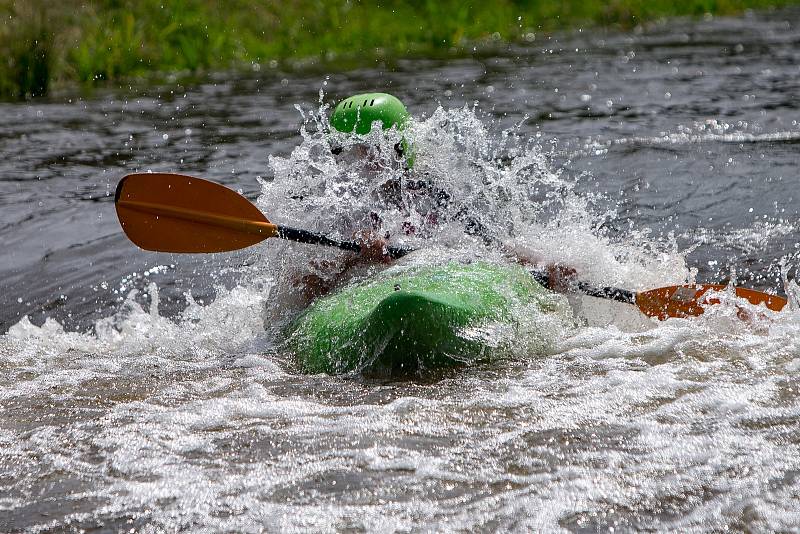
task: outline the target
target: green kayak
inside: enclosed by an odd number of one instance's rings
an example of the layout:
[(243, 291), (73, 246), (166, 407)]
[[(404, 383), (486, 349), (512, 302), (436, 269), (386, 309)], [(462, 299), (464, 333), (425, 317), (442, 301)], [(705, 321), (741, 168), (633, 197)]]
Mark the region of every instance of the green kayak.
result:
[(412, 375), (425, 370), (455, 366), (509, 352), (521, 337), (535, 343), (538, 337), (534, 318), (564, 309), (562, 298), (546, 290), (522, 267), (481, 262), (466, 264), (453, 262), (438, 266), (394, 267), (369, 280), (351, 285), (329, 296), (317, 300), (300, 316), (289, 325), (286, 342), (306, 372), (340, 373), (361, 372), (386, 376)]

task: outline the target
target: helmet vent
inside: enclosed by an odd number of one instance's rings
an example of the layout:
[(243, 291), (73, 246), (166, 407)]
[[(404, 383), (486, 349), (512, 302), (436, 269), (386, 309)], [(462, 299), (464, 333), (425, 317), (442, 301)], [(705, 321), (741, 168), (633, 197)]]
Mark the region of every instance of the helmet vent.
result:
[(370, 103), (370, 106), (374, 106), (374, 104), (375, 100), (373, 98)]

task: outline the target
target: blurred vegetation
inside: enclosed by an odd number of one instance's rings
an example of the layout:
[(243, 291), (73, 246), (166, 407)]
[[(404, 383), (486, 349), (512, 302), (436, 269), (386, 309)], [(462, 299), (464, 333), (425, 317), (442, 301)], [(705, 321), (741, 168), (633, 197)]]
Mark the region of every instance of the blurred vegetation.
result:
[(484, 40), (530, 40), (536, 32), (584, 26), (615, 26), (626, 28), (661, 17), (735, 14), (746, 10), (800, 4), (800, 0), (503, 0), (470, 4), (454, 0), (388, 0), (377, 6), (371, 2), (322, 0), (99, 0), (84, 2), (75, 0), (0, 0), (0, 98), (28, 98), (46, 93), (51, 84), (75, 81), (91, 84), (106, 80), (117, 81), (163, 72), (197, 72), (257, 65), (290, 59), (317, 59), (328, 63), (334, 69), (356, 61), (430, 53), (445, 50), (464, 52), (473, 42)]

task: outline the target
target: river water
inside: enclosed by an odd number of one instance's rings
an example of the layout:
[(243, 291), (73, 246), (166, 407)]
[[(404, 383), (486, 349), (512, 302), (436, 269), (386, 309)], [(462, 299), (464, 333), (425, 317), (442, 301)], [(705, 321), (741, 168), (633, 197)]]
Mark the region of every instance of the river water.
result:
[[(549, 327), (546, 349), (496, 361), (482, 361), (450, 373), (403, 381), (302, 374), (280, 344), (280, 328), (301, 309), (288, 281), (313, 258), (337, 258), (335, 251), (271, 242), (230, 254), (187, 256), (141, 252), (122, 235), (113, 207), (115, 183), (128, 172), (175, 171), (206, 177), (243, 192), (275, 221), (337, 233), (336, 218), (369, 206), (365, 198), (326, 189), (336, 172), (315, 118), (335, 99), (366, 90), (388, 90), (403, 99), (417, 120), (410, 134), (418, 152), (416, 164), (507, 233), (517, 250), (572, 264), (586, 281), (641, 290), (696, 279), (784, 292), (798, 265), (798, 142), (800, 138), (800, 11), (784, 11), (699, 21), (671, 21), (628, 34), (585, 31), (561, 36), (532, 35), (526, 46), (479, 48), (472, 57), (403, 60), (336, 74), (269, 67), (190, 84), (66, 95), (20, 104), (0, 104), (0, 479), (0, 531), (557, 531), (788, 531), (800, 529), (800, 318), (794, 309), (740, 322), (734, 306), (719, 306), (699, 318), (646, 322), (624, 306), (571, 297), (575, 321)], [(436, 256), (474, 253), (475, 244), (443, 231), (426, 245)], [(292, 204), (286, 192), (300, 188), (320, 194)]]

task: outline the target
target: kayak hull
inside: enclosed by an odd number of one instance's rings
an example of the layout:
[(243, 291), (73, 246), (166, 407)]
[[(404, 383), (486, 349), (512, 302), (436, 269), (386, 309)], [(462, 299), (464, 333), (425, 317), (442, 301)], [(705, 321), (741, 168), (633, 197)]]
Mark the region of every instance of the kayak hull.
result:
[(501, 353), (519, 331), (520, 319), (524, 314), (552, 307), (552, 297), (522, 268), (515, 265), (498, 265), (485, 262), (466, 264), (452, 262), (445, 265), (389, 269), (373, 279), (351, 285), (327, 297), (319, 299), (291, 324), (287, 333), (287, 343), (306, 372), (342, 373), (359, 372), (384, 376), (414, 375), (426, 370), (452, 367)]

